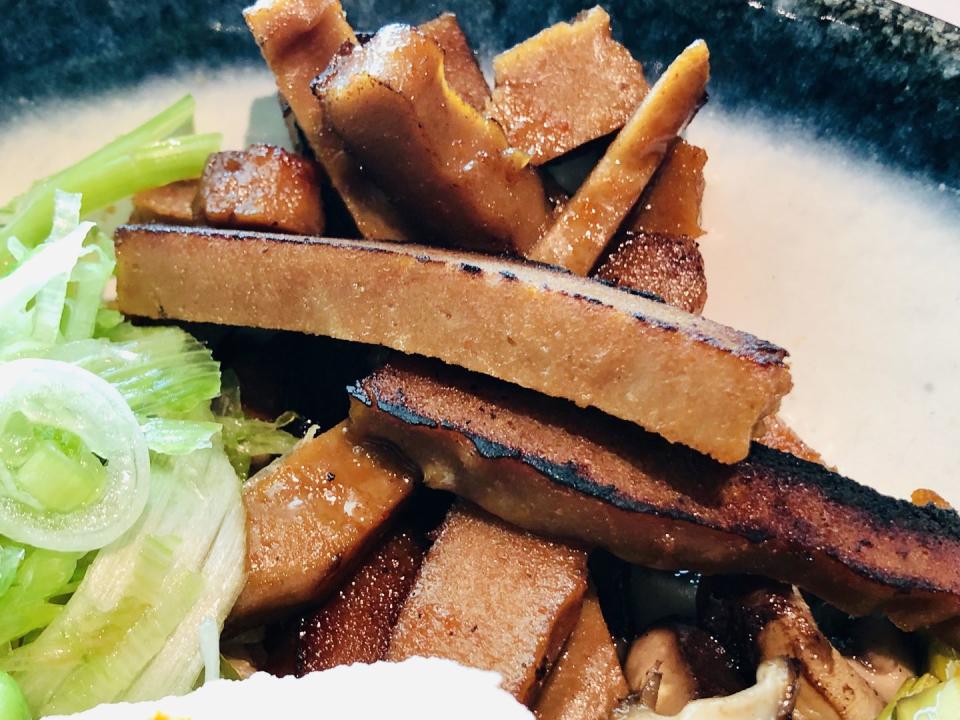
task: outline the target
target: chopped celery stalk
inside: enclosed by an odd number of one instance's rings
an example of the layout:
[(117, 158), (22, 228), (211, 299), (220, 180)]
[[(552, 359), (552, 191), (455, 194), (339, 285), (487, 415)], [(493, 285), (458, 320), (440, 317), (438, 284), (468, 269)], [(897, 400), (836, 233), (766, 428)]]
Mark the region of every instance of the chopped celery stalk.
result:
[[(0, 461), (0, 533), (16, 541), (47, 549), (65, 551), (87, 551), (102, 547), (119, 537), (131, 527), (143, 511), (149, 493), (150, 467), (147, 447), (137, 420), (121, 394), (111, 385), (87, 370), (62, 362), (43, 359), (20, 359), (0, 365), (0, 434), (11, 421), (15, 428), (23, 416), (32, 425), (57, 429), (76, 436), (82, 443), (72, 445), (70, 463), (60, 463), (76, 476), (64, 481), (65, 503), (77, 503), (80, 484), (86, 482), (96, 484), (96, 499), (68, 513), (57, 507), (45, 506), (44, 500), (56, 495), (56, 489), (48, 486), (55, 480), (37, 478), (36, 473), (56, 462), (49, 453), (32, 464), (29, 458), (24, 463)], [(105, 460), (102, 481), (81, 458), (90, 453)], [(38, 502), (24, 501), (25, 482), (42, 497), (31, 496)], [(25, 467), (27, 476), (20, 477)]]
[(88, 236), (87, 253), (78, 261), (70, 277), (60, 327), (62, 338), (67, 341), (89, 338), (94, 335), (102, 302), (103, 291), (114, 270), (115, 264), (114, 246), (111, 237), (95, 229), (91, 236)]
[(24, 558), (26, 552), (24, 548), (16, 546), (7, 546), (0, 542), (0, 601), (13, 584), (17, 575), (17, 571)]
[(943, 681), (947, 680), (955, 676), (960, 668), (960, 654), (953, 648), (938, 640), (934, 640), (930, 645), (928, 653), (928, 662), (929, 672), (938, 678)]
[(0, 598), (0, 646), (12, 642), (32, 631), (45, 627), (61, 612), (63, 606), (51, 601), (69, 591), (77, 575), (81, 553), (62, 553), (22, 547), (23, 556), (12, 584)]
[(62, 513), (79, 510), (99, 498), (106, 483), (106, 469), (91, 452), (82, 451), (73, 457), (68, 456), (53, 441), (47, 440), (37, 445), (23, 465), (18, 469), (16, 481), (22, 490), (34, 498), (40, 508)]
[(36, 246), (50, 232), (55, 190), (83, 193), (82, 211), (86, 213), (143, 190), (198, 176), (201, 172), (208, 156), (219, 149), (221, 136), (215, 133), (194, 135), (165, 139), (136, 147), (111, 157), (81, 173), (64, 173), (57, 181), (56, 187), (46, 185), (24, 201), (8, 223), (0, 229), (0, 252), (8, 253), (7, 242), (12, 236), (28, 247)]
[(0, 672), (0, 717), (4, 720), (32, 720), (32, 715), (26, 700), (18, 685), (10, 675)]
[(252, 458), (261, 455), (280, 455), (290, 451), (298, 440), (292, 435), (280, 429), (294, 420), (296, 416), (292, 413), (285, 413), (272, 422), (250, 418), (222, 417), (218, 419), (223, 428), (222, 432), (223, 442), (228, 456), (238, 475), (242, 478), (248, 477)]
[(122, 135), (68, 168), (53, 175), (35, 182), (26, 193), (16, 198), (3, 208), (4, 212), (13, 213), (46, 188), (64, 187), (75, 183), (102, 164), (115, 157), (143, 145), (168, 138), (178, 131), (191, 127), (195, 105), (194, 99), (190, 95), (186, 95), (129, 133)]
[(150, 418), (141, 425), (148, 447), (151, 451), (167, 455), (184, 455), (199, 449), (212, 447), (212, 438), (222, 429), (218, 423), (199, 421), (158, 418)]

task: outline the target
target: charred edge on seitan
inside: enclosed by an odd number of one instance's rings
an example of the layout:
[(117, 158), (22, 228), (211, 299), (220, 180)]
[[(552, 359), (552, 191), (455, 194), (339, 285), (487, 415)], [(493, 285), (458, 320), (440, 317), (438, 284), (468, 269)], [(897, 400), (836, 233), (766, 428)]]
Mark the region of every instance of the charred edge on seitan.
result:
[[(250, 240), (294, 244), (325, 244), (373, 254), (392, 254), (403, 255), (422, 263), (433, 261), (453, 265), (447, 258), (431, 256), (425, 253), (412, 253), (407, 249), (410, 243), (392, 242), (387, 244), (355, 239), (326, 238), (243, 230), (222, 230), (214, 228), (131, 224), (121, 226), (115, 234), (116, 242), (121, 245), (127, 233), (141, 233), (163, 235), (169, 233), (187, 236), (198, 236), (238, 242)], [(691, 339), (761, 366), (782, 365), (788, 353), (785, 349), (745, 332), (736, 331), (736, 342), (724, 345), (722, 339), (699, 332), (695, 324), (683, 327), (636, 312), (633, 316), (639, 321), (665, 331), (683, 333)], [(573, 276), (568, 270), (547, 264), (514, 260), (467, 251), (457, 250), (458, 269), (479, 279), (491, 275), (504, 280), (525, 282), (536, 285), (532, 280), (522, 277), (523, 269), (534, 269), (559, 276)], [(543, 282), (536, 287), (571, 298), (587, 306), (613, 308), (610, 304), (599, 298), (580, 293), (571, 293)], [(608, 283), (584, 278), (584, 282), (592, 283), (607, 289), (665, 304), (663, 299), (651, 293), (612, 286)], [(517, 265), (517, 273), (498, 269), (495, 273), (483, 268), (484, 263), (495, 259), (498, 264), (509, 263)]]

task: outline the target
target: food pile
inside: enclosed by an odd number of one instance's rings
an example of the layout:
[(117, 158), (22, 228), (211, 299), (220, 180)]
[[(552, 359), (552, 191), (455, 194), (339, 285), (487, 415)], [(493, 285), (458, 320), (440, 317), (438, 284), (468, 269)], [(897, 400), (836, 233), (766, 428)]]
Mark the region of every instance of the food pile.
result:
[[(26, 717), (187, 692), (203, 676), (302, 675), (350, 664), (436, 656), (500, 674), (501, 686), (542, 720), (770, 718), (865, 720), (960, 716), (960, 516), (929, 493), (914, 503), (889, 498), (836, 473), (775, 414), (791, 383), (785, 349), (701, 316), (708, 292), (698, 243), (706, 153), (681, 135), (706, 98), (710, 53), (702, 40), (688, 45), (651, 86), (640, 63), (613, 37), (609, 15), (597, 6), (494, 57), (491, 90), (454, 15), (357, 34), (336, 0), (269, 0), (245, 10), (245, 19), (275, 77), (296, 152), (266, 145), (215, 153), (211, 136), (175, 134), (191, 111), (183, 102), (70, 169), (35, 185), (8, 207), (0, 254), (0, 413), (0, 644), (0, 693)], [(81, 215), (133, 193), (134, 215), (110, 240)], [(116, 303), (100, 302), (116, 263)], [(597, 155), (585, 178), (572, 175)]]

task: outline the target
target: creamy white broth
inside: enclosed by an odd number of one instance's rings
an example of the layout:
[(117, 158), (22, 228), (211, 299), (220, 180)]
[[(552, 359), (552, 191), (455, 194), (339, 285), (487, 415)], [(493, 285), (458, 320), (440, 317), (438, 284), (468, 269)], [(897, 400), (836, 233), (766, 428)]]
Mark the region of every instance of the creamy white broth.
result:
[[(784, 400), (782, 416), (843, 473), (891, 494), (906, 496), (917, 486), (931, 487), (960, 505), (960, 489), (952, 480), (960, 465), (960, 216), (957, 199), (861, 159), (844, 148), (811, 140), (800, 131), (707, 107), (688, 129), (688, 137), (709, 150), (703, 224), (710, 232), (700, 241), (707, 267), (709, 297), (705, 315), (784, 345), (791, 353), (795, 390)], [(188, 91), (197, 98), (196, 130), (223, 132), (225, 149), (257, 141), (286, 142), (286, 132), (276, 105), (272, 77), (263, 69), (187, 73), (174, 80), (159, 80), (85, 104), (47, 105), (0, 129), (0, 155), (6, 168), (0, 179), (0, 199), (22, 191), (32, 180), (61, 168), (132, 127)]]

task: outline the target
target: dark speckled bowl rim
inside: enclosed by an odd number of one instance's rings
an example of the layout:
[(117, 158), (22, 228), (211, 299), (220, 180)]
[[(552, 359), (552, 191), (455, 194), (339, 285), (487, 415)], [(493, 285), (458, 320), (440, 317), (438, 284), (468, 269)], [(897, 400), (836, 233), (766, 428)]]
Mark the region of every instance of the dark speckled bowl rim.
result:
[[(706, 38), (712, 49), (711, 102), (725, 109), (763, 114), (786, 126), (801, 126), (818, 138), (850, 144), (860, 156), (878, 160), (960, 197), (960, 131), (960, 28), (888, 0), (605, 0), (617, 34), (643, 62), (653, 77), (680, 49), (697, 36)], [(0, 19), (0, 126), (24, 120), (48, 102), (122, 89), (152, 77), (176, 74), (193, 68), (260, 62), (258, 52), (240, 17), (245, 0), (154, 0), (148, 3), (117, 0), (39, 0), (11, 3)], [(477, 50), (488, 55), (513, 44), (555, 21), (571, 18), (594, 1), (552, 0), (536, 3), (525, 0), (343, 0), (350, 20), (357, 29), (371, 29), (390, 21), (419, 22), (446, 10), (456, 12)]]

